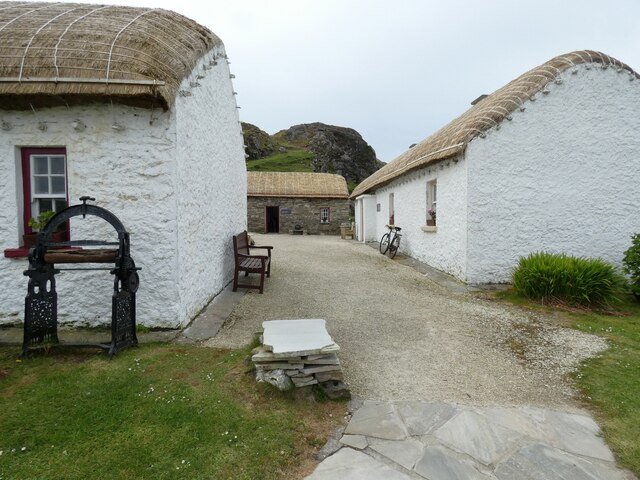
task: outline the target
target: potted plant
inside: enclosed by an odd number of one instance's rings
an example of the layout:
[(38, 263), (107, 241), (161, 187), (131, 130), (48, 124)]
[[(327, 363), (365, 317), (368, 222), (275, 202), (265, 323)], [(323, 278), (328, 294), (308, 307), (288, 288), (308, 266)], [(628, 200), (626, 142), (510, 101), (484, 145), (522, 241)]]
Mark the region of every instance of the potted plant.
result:
[(435, 226), (436, 224), (436, 210), (434, 209), (429, 209), (427, 213), (431, 217), (427, 219), (427, 226)]
[[(33, 217), (28, 221), (28, 226), (32, 229), (33, 233), (23, 235), (23, 241), (25, 249), (35, 246), (37, 239), (37, 232), (41, 231), (48, 222), (55, 214), (55, 212), (48, 210), (41, 212), (37, 217)], [(54, 242), (60, 242), (64, 241), (64, 230), (59, 229), (52, 234), (51, 240)]]

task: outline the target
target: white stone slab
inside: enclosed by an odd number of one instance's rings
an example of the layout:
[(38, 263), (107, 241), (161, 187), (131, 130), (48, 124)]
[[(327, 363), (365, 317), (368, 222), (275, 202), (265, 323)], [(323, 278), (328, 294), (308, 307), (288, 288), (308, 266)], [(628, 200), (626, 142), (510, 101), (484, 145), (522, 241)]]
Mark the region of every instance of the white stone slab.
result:
[(276, 356), (294, 356), (328, 354), (339, 350), (339, 346), (335, 343), (326, 330), (326, 322), (322, 319), (302, 319), (298, 320), (279, 320), (265, 321), (262, 325), (264, 329), (263, 340), (264, 347)]

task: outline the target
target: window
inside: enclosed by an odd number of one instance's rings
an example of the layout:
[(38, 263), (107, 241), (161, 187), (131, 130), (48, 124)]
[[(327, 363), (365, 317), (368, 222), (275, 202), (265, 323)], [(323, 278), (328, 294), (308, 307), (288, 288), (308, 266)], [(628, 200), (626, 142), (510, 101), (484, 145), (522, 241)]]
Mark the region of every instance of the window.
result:
[(22, 153), (23, 197), (24, 201), (23, 209), (24, 229), (25, 233), (33, 233), (28, 224), (30, 218), (36, 217), (41, 213), (47, 211), (57, 212), (65, 208), (68, 203), (66, 169), (66, 150), (62, 148), (23, 148)]
[(381, 205), (382, 204), (378, 203), (376, 205), (376, 210), (377, 212), (381, 212)]
[(437, 195), (437, 180), (433, 180), (427, 183), (426, 200), (427, 198), (426, 207), (426, 215), (427, 225), (436, 225), (436, 217)]
[(324, 223), (325, 224), (330, 223), (330, 207), (323, 207), (321, 208), (320, 209), (320, 223)]
[(389, 197), (388, 209), (389, 211), (389, 225), (395, 225), (394, 198), (394, 194), (390, 192)]

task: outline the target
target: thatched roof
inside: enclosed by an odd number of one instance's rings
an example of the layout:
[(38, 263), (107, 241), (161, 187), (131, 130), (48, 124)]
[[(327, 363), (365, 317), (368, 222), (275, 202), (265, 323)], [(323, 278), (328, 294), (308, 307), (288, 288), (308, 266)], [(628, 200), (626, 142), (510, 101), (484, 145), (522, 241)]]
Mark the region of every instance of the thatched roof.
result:
[(168, 10), (84, 4), (31, 2), (0, 2), (0, 109), (28, 108), (32, 105), (60, 105), (98, 101), (116, 101), (148, 107), (161, 105), (165, 109), (171, 105), (180, 85), (206, 53), (223, 43), (210, 30), (187, 18)]
[(349, 198), (346, 180), (341, 175), (324, 173), (280, 172), (248, 172), (248, 196), (291, 197), (324, 198)]
[(619, 72), (626, 71), (634, 78), (640, 78), (629, 66), (605, 54), (593, 51), (577, 51), (556, 57), (545, 63), (525, 73), (485, 98), (477, 99), (477, 103), (460, 116), (426, 139), (414, 146), (361, 182), (352, 193), (352, 198), (384, 185), (406, 173), (444, 159), (453, 157), (465, 151), (469, 142), (477, 136), (484, 136), (484, 132), (497, 125), (505, 119), (510, 119), (510, 114), (523, 106), (524, 102), (530, 99), (537, 93), (544, 90), (546, 85), (553, 81), (559, 82), (559, 75), (566, 70), (572, 69), (572, 73), (577, 73), (576, 66), (583, 64), (592, 65), (599, 68), (616, 68)]

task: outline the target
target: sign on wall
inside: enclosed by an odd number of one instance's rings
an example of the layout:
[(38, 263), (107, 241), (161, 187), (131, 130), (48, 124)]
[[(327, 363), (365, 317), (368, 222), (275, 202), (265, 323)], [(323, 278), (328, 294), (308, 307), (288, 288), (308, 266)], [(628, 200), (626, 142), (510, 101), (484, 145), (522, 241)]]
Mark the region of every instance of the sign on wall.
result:
[(281, 214), (290, 214), (292, 213), (292, 209), (290, 208), (281, 208), (280, 211)]

